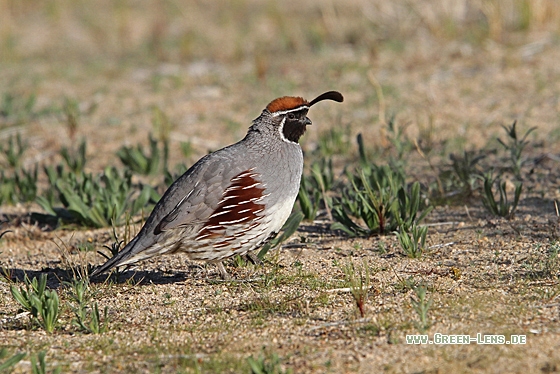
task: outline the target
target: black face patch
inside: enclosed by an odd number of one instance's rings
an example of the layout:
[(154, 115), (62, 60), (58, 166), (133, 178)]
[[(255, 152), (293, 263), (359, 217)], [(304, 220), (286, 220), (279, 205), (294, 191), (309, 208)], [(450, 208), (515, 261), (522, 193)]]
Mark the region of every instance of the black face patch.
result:
[(308, 110), (306, 108), (299, 111), (290, 112), (285, 114), (285, 120), (284, 125), (282, 130), (284, 138), (292, 142), (298, 143), (300, 137), (304, 134), (306, 130), (306, 126), (311, 123), (307, 117)]

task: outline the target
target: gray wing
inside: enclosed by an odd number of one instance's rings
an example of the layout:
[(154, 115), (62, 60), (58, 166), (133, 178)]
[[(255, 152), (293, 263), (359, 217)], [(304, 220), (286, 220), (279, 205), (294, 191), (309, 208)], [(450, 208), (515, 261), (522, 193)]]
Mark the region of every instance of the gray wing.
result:
[(201, 227), (208, 219), (216, 209), (226, 189), (231, 183), (232, 177), (239, 173), (240, 168), (233, 166), (234, 162), (231, 158), (220, 154), (224, 152), (217, 152), (203, 158), (172, 184), (157, 204), (139, 235), (143, 237), (135, 245), (138, 249), (152, 245), (158, 240), (158, 236), (165, 231), (181, 227), (191, 226), (195, 230)]
[(224, 152), (227, 148), (206, 156), (201, 159), (171, 185), (162, 197), (155, 207), (139, 234), (116, 255), (94, 271), (90, 276), (95, 276), (113, 267), (127, 264), (152, 257), (158, 253), (148, 253), (150, 248), (159, 241), (165, 231), (180, 227), (192, 227), (193, 234), (199, 230), (217, 208), (224, 192), (231, 183), (231, 179), (240, 172), (241, 168), (234, 166), (234, 160), (228, 156), (228, 152)]
[[(205, 223), (216, 209), (225, 191), (231, 183), (231, 179), (239, 172), (237, 168), (231, 166), (230, 160), (215, 160), (215, 159), (198, 172), (183, 176), (176, 181), (169, 190), (168, 201), (159, 209), (165, 214), (155, 226), (153, 230), (154, 235), (158, 235), (167, 230), (188, 226), (199, 227)], [(154, 215), (159, 218), (160, 212), (154, 208)], [(177, 197), (182, 198), (177, 202)]]

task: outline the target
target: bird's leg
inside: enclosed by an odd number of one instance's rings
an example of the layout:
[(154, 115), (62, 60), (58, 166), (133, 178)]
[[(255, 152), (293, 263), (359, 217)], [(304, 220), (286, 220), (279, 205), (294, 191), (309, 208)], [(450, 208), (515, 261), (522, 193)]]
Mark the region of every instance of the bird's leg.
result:
[(263, 262), (258, 256), (255, 252), (248, 252), (247, 254), (246, 252), (246, 257), (255, 265), (263, 266)]
[(230, 275), (227, 272), (222, 262), (221, 261), (216, 264), (216, 265), (221, 275), (222, 279), (226, 280), (230, 280), (231, 279)]

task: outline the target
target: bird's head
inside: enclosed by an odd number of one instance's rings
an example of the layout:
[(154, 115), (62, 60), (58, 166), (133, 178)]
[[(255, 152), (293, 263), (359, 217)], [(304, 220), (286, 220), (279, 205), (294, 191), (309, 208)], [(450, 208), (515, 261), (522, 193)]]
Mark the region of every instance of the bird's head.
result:
[(316, 98), (309, 102), (301, 97), (291, 97), (287, 96), (278, 98), (270, 102), (259, 118), (254, 122), (253, 126), (258, 125), (257, 120), (264, 118), (266, 123), (272, 124), (278, 136), (284, 141), (294, 143), (298, 143), (299, 139), (305, 132), (307, 126), (313, 124), (307, 116), (310, 107), (319, 102), (325, 100), (331, 100), (339, 102), (343, 102), (343, 97), (338, 91), (330, 91), (324, 93)]

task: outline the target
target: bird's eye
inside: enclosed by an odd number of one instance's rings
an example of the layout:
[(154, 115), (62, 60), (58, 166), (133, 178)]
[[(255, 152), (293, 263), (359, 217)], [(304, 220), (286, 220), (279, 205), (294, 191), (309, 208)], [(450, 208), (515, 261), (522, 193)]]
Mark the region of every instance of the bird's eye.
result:
[(288, 119), (291, 120), (295, 120), (296, 118), (295, 114), (293, 113), (288, 113)]

